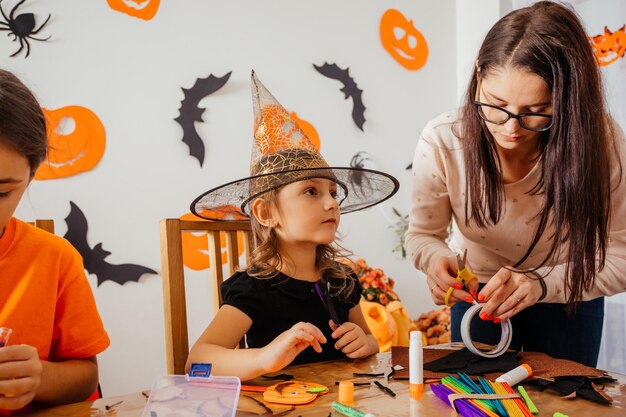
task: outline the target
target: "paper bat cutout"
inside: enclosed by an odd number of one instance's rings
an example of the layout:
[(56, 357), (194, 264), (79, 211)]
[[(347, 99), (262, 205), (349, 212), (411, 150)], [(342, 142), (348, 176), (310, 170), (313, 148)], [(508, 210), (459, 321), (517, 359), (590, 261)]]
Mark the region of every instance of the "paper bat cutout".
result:
[(314, 64), (313, 65), (317, 71), (326, 77), (340, 81), (344, 87), (340, 89), (345, 95), (345, 99), (352, 98), (353, 102), (352, 118), (359, 129), (363, 131), (363, 125), (365, 121), (364, 112), (366, 108), (362, 101), (362, 94), (363, 90), (359, 89), (353, 79), (349, 74), (349, 67), (345, 69), (342, 69), (335, 64), (330, 64), (326, 63), (320, 67)]
[(100, 242), (92, 249), (88, 243), (87, 238), (88, 225), (87, 220), (80, 208), (70, 200), (71, 210), (69, 214), (65, 219), (68, 227), (67, 233), (64, 236), (78, 251), (82, 255), (85, 268), (88, 272), (96, 275), (98, 286), (108, 279), (119, 284), (123, 284), (129, 281), (138, 281), (141, 276), (146, 273), (157, 274), (157, 272), (149, 268), (143, 266), (132, 264), (126, 264), (116, 265), (106, 262), (105, 258), (109, 256), (111, 252), (104, 250)]
[(202, 167), (205, 157), (205, 147), (201, 138), (195, 128), (195, 122), (203, 122), (202, 118), (205, 108), (200, 108), (198, 105), (201, 100), (207, 96), (217, 91), (225, 85), (231, 74), (232, 70), (220, 78), (216, 77), (211, 74), (206, 79), (198, 78), (193, 86), (189, 89), (182, 88), (184, 95), (179, 112), (179, 116), (174, 119), (183, 128), (183, 136), (182, 141), (189, 146), (191, 156), (195, 157), (200, 163)]

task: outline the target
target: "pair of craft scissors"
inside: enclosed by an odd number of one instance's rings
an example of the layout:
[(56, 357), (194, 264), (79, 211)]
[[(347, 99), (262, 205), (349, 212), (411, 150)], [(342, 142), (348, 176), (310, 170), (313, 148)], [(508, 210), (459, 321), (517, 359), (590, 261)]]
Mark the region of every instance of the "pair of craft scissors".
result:
[[(458, 254), (456, 254), (458, 271), (455, 279), (466, 287), (468, 283), (474, 279), (477, 279), (477, 276), (472, 273), (469, 269), (466, 264), (467, 254), (467, 248), (465, 250), (462, 257)], [(447, 291), (444, 298), (444, 304), (451, 307), (454, 303), (450, 304), (449, 299), (455, 287), (450, 287)]]

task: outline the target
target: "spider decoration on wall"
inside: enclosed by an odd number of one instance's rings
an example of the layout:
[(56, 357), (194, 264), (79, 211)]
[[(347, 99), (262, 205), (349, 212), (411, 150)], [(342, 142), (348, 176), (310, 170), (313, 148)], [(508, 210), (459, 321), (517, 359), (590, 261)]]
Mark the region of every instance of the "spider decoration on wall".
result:
[[(350, 171), (349, 179), (354, 188), (355, 192), (363, 196), (369, 192), (367, 191), (372, 189), (372, 185), (370, 179), (366, 176), (364, 176), (362, 171), (358, 170)], [(360, 151), (351, 158), (350, 167), (362, 169), (363, 168), (372, 168), (372, 160), (367, 152), (363, 151)]]
[(26, 13), (20, 14), (15, 17), (17, 10), (26, 0), (22, 0), (17, 3), (10, 12), (8, 18), (2, 6), (2, 0), (0, 0), (0, 11), (5, 21), (0, 21), (0, 31), (9, 31), (9, 36), (14, 35), (13, 41), (17, 41), (19, 38), (20, 48), (10, 56), (13, 57), (17, 55), (26, 47), (26, 57), (29, 56), (30, 50), (29, 39), (40, 41), (47, 41), (51, 37), (43, 38), (38, 38), (31, 36), (40, 32), (50, 19), (51, 15), (36, 29), (35, 28), (36, 23), (34, 13)]

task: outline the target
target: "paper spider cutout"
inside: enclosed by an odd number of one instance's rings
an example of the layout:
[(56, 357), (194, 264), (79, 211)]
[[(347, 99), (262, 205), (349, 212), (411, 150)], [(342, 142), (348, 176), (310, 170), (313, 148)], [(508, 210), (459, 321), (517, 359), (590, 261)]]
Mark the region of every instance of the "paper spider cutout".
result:
[[(362, 171), (354, 170), (350, 172), (349, 180), (354, 187), (355, 193), (361, 195), (365, 195), (372, 189), (372, 185), (368, 179), (363, 173)], [(360, 151), (353, 156), (350, 162), (350, 167), (357, 168), (363, 168), (367, 169), (372, 167), (371, 159), (366, 151)]]
[(20, 14), (15, 17), (17, 10), (26, 0), (19, 1), (13, 8), (7, 16), (1, 5), (2, 0), (0, 0), (0, 11), (5, 21), (0, 21), (0, 31), (9, 31), (9, 36), (14, 35), (13, 41), (17, 41), (19, 38), (20, 47), (17, 51), (9, 56), (13, 57), (19, 54), (24, 48), (26, 46), (26, 57), (28, 57), (30, 52), (30, 45), (28, 39), (40, 41), (46, 41), (51, 38), (49, 37), (43, 39), (34, 37), (33, 35), (38, 33), (47, 24), (51, 17), (51, 15), (35, 30), (35, 17), (33, 13), (26, 13)]

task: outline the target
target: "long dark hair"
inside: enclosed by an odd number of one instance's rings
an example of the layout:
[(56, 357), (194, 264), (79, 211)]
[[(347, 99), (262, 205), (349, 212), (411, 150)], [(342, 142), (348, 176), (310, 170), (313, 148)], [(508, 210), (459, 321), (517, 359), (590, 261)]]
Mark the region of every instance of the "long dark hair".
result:
[(14, 75), (10, 72), (0, 69), (0, 142), (20, 153), (28, 159), (32, 177), (41, 163), (45, 159), (47, 148), (47, 138), (45, 117), (37, 100), (29, 89)]
[(529, 193), (544, 196), (544, 207), (538, 214), (538, 226), (531, 243), (524, 255), (513, 267), (518, 267), (528, 258), (543, 234), (550, 230), (551, 247), (548, 254), (538, 266), (553, 265), (566, 244), (566, 289), (568, 303), (581, 301), (583, 292), (594, 285), (596, 274), (604, 267), (608, 238), (611, 201), (610, 173), (612, 164), (611, 155), (615, 149), (612, 125), (605, 104), (600, 72), (581, 21), (573, 11), (557, 3), (543, 1), (510, 13), (495, 24), (486, 36), (480, 49), (476, 63), (477, 71), (472, 75), (461, 114), (460, 135), (464, 143), (464, 157), (467, 175), (465, 202), (466, 225), (471, 221), (481, 228), (498, 223), (503, 212), (504, 188), (500, 163), (494, 140), (477, 113), (474, 102), (479, 77), (483, 77), (492, 70), (508, 66), (532, 72), (543, 78), (551, 91), (554, 125), (540, 136), (539, 143), (541, 177)]

